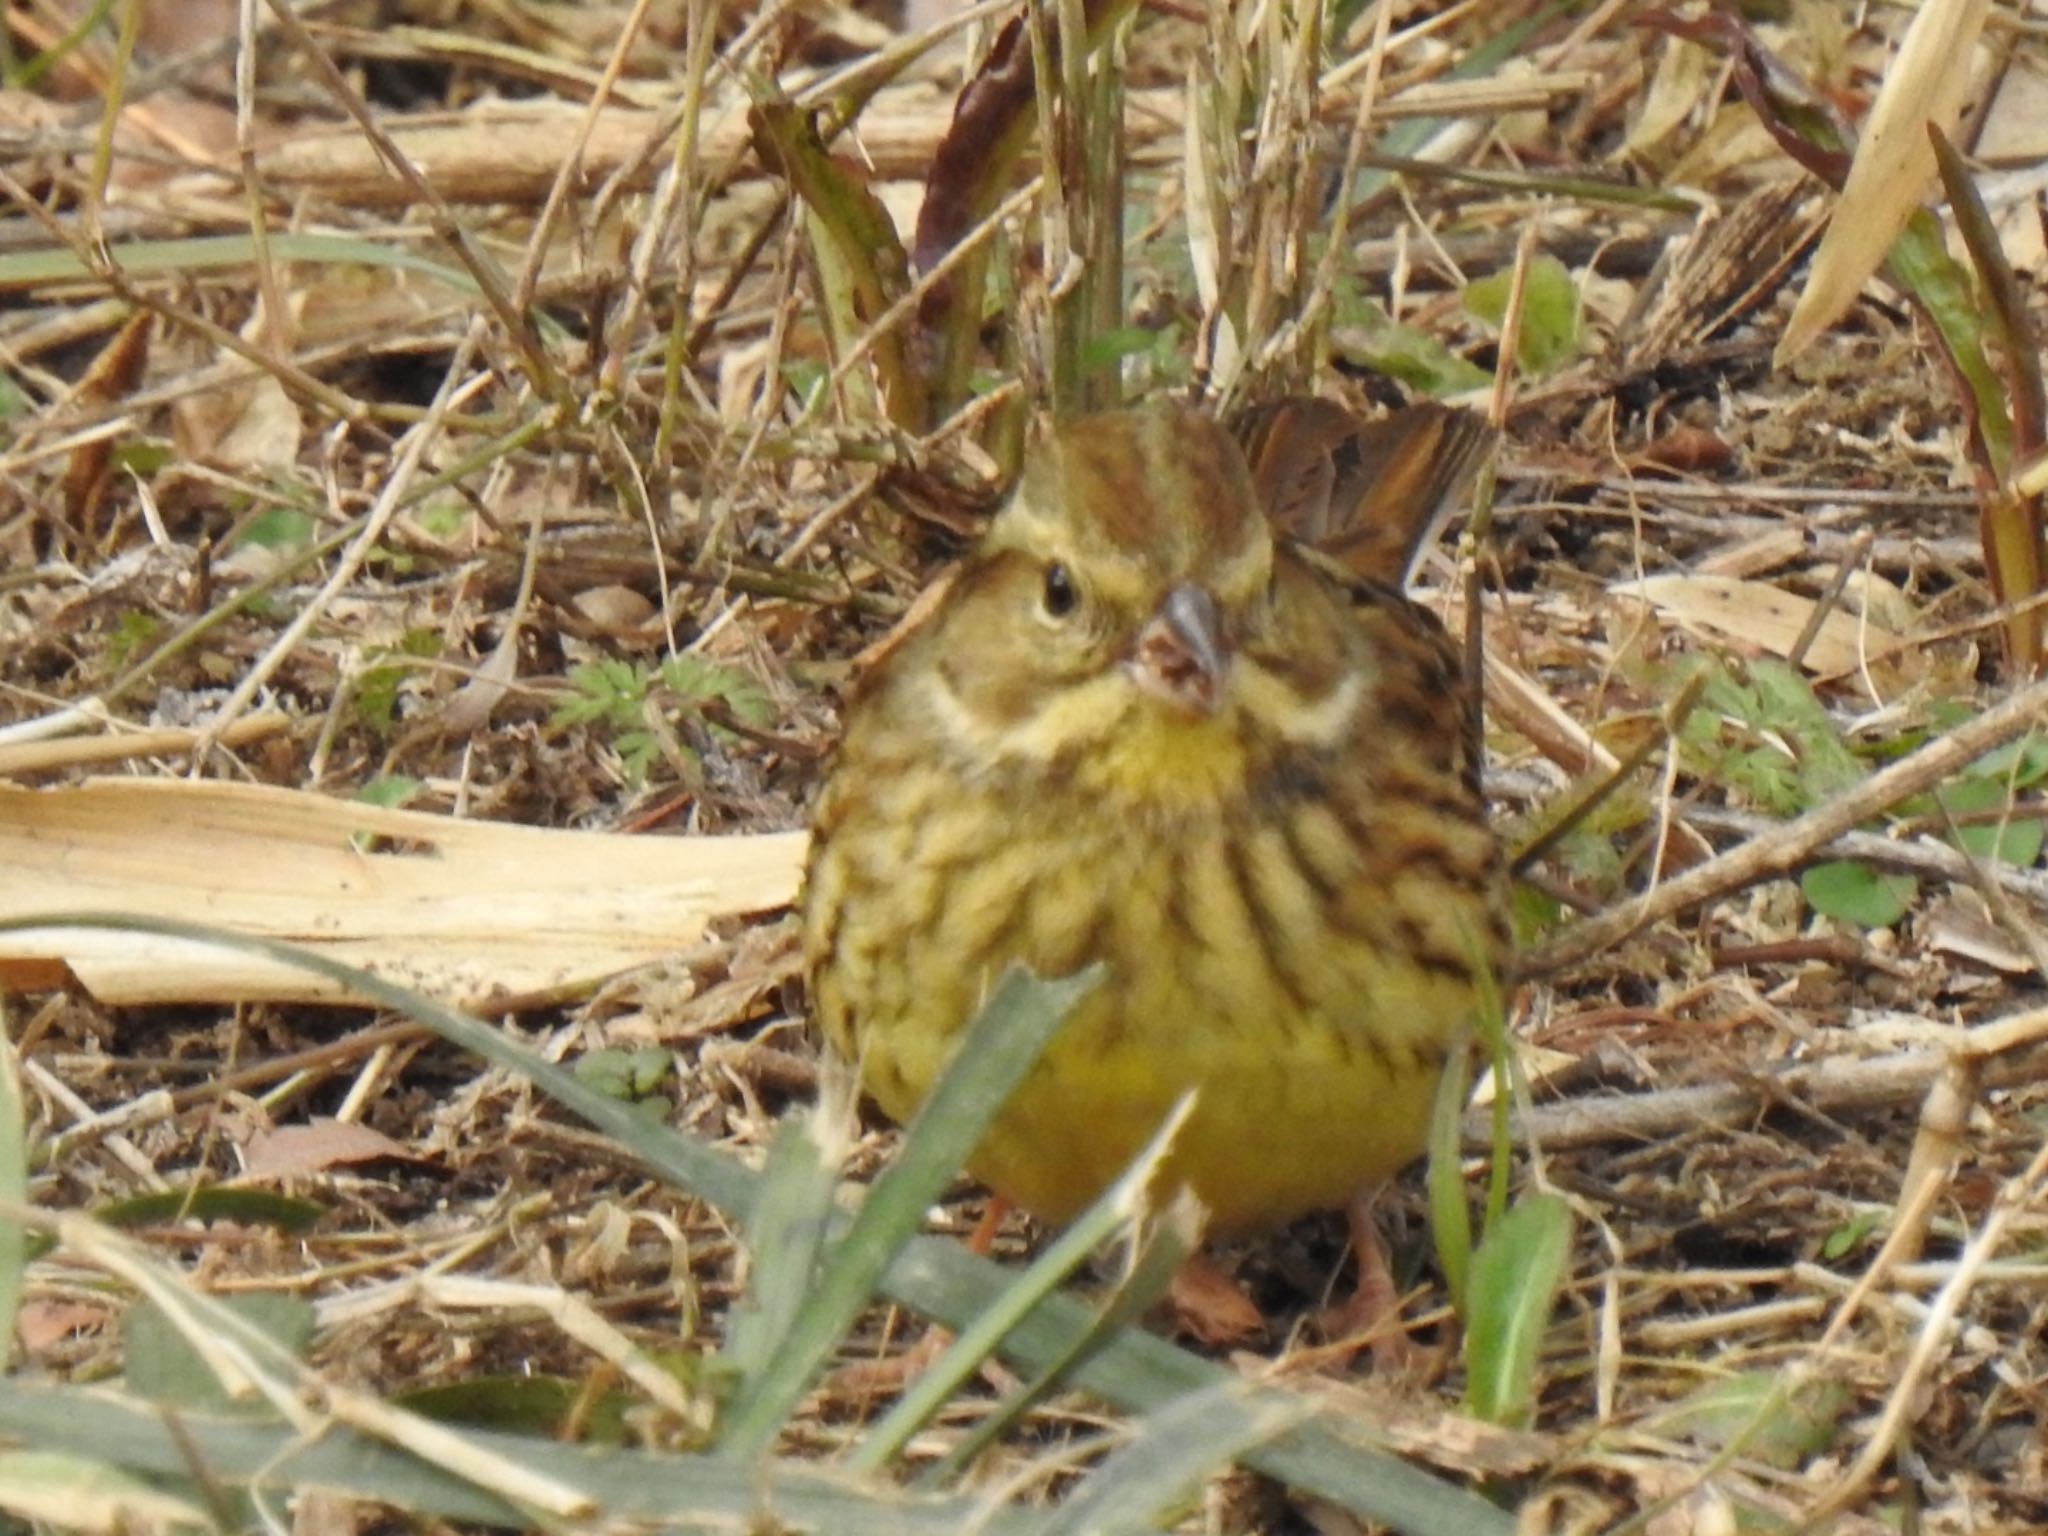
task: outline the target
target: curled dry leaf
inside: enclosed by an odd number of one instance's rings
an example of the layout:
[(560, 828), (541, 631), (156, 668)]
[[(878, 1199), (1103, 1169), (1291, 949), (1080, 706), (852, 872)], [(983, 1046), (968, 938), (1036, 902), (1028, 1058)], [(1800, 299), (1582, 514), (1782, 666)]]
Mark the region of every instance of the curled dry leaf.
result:
[(1775, 354), (1780, 366), (1797, 354), (1847, 310), (1864, 283), (1884, 261), (1936, 173), (1928, 129), (1931, 124), (1952, 135), (1964, 104), (1974, 49), (1988, 10), (1987, 0), (1926, 0), (1914, 17), (1865, 124), (1836, 212), (1815, 256), (1811, 272)]

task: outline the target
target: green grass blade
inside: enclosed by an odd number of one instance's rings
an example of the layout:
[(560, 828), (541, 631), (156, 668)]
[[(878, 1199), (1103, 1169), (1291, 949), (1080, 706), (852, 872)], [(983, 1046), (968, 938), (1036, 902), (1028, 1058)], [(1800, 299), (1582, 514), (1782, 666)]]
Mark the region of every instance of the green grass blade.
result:
[(779, 1128), (770, 1149), (761, 1193), (746, 1228), (749, 1277), (746, 1296), (734, 1313), (724, 1358), (741, 1384), (740, 1394), (769, 1375), (784, 1339), (795, 1329), (810, 1295), (819, 1254), (823, 1251), (838, 1181), (839, 1161), (823, 1144), (817, 1115), (807, 1112), (795, 1115)]
[(920, 1484), (937, 1488), (952, 1476), (964, 1473), (974, 1460), (1031, 1409), (1065, 1384), (1084, 1363), (1102, 1352), (1166, 1292), (1174, 1273), (1200, 1243), (1200, 1213), (1192, 1201), (1178, 1200), (1148, 1234), (1129, 1272), (1086, 1331), (1076, 1336), (1060, 1354), (1040, 1367), (1037, 1375), (988, 1414)]
[(996, 1349), (1004, 1336), (1034, 1307), (1053, 1293), (1066, 1277), (1140, 1209), (1145, 1187), (1193, 1105), (1185, 1099), (1123, 1176), (1057, 1237), (991, 1305), (983, 1309), (909, 1389), (894, 1409), (869, 1433), (848, 1463), (859, 1469), (878, 1469), (899, 1454), (911, 1438)]
[[(110, 1391), (0, 1379), (0, 1435), (27, 1446), (72, 1450), (87, 1444), (99, 1459), (131, 1470), (184, 1480), (199, 1467), (218, 1482), (286, 1494), (317, 1487), (427, 1515), (502, 1529), (532, 1529), (533, 1515), (437, 1465), (335, 1423), (310, 1436), (282, 1420), (187, 1412), (170, 1419), (155, 1405)], [(748, 1466), (701, 1454), (580, 1447), (494, 1431), (465, 1431), (462, 1438), (487, 1454), (516, 1460), (542, 1475), (588, 1491), (602, 1504), (607, 1528), (629, 1520), (672, 1531), (687, 1523), (726, 1531), (793, 1529), (843, 1536), (959, 1536), (968, 1529), (994, 1536), (1034, 1536), (1042, 1522), (1031, 1516), (989, 1511), (985, 1500), (933, 1499), (857, 1484), (843, 1475), (787, 1460)]]
[[(1432, 1238), (1455, 1312), (1464, 1315), (1473, 1245), (1471, 1217), (1464, 1189), (1461, 1146), (1464, 1105), (1470, 1089), (1470, 1051), (1458, 1050), (1453, 1053), (1439, 1082), (1431, 1117), (1426, 1182)], [(1495, 1093), (1504, 1093), (1507, 1086), (1496, 1077)]]
[(765, 1376), (734, 1405), (722, 1443), (732, 1455), (758, 1454), (769, 1446), (876, 1289), (891, 1260), (924, 1223), (926, 1212), (968, 1159), (994, 1115), (1024, 1077), (1075, 1003), (1098, 982), (1099, 968), (1059, 981), (1043, 981), (1013, 967), (998, 981), (985, 1007), (959, 1038), (950, 1063), (906, 1132), (897, 1158), (873, 1186), (851, 1226), (826, 1256), (815, 1290)]
[(1201, 1483), (1251, 1448), (1285, 1433), (1315, 1411), (1306, 1400), (1290, 1400), (1259, 1392), (1243, 1382), (1225, 1381), (1181, 1400), (1148, 1418), (1132, 1441), (1105, 1460), (1059, 1508), (1046, 1528), (1046, 1536), (1116, 1536), (1157, 1531), (1175, 1507), (1194, 1497)]

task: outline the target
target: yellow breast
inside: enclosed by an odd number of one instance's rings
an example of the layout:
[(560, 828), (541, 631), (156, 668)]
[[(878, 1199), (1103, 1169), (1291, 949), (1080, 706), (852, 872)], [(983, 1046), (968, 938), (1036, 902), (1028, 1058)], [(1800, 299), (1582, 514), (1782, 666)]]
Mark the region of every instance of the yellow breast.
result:
[[(860, 796), (827, 797), (810, 878), (806, 934), (818, 1017), (835, 1048), (859, 1063), (866, 1089), (899, 1122), (915, 1112), (995, 977), (1012, 961), (1054, 977), (1102, 960), (1108, 980), (1079, 1007), (987, 1135), (970, 1171), (1015, 1204), (1056, 1223), (1072, 1216), (1122, 1172), (1185, 1093), (1198, 1095), (1165, 1174), (1192, 1187), (1223, 1232), (1280, 1224), (1308, 1210), (1339, 1205), (1422, 1150), (1435, 1082), (1449, 1045), (1469, 1024), (1492, 923), (1490, 883), (1449, 884), (1389, 826), (1339, 815), (1322, 795), (1262, 807), (1228, 794), (1143, 822), (1083, 793), (1039, 803), (908, 773), (869, 777)], [(1490, 869), (1486, 831), (1475, 824), (1458, 856)]]

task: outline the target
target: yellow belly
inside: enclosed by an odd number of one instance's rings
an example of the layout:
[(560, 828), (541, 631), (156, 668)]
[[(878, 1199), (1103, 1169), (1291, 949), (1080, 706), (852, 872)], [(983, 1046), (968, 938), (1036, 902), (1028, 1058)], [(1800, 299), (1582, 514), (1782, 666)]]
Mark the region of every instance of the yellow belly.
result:
[[(1493, 921), (1490, 886), (1446, 887), (1430, 865), (1340, 830), (1326, 808), (1306, 803), (1258, 830), (1198, 818), (1143, 832), (1117, 817), (1078, 815), (1019, 824), (1015, 808), (950, 789), (940, 809), (901, 786), (847, 812), (814, 856), (807, 910), (815, 1006), (829, 1041), (859, 1064), (865, 1087), (898, 1122), (915, 1112), (995, 977), (1013, 960), (1051, 977), (1104, 961), (1108, 978), (1074, 1013), (988, 1133), (969, 1170), (1012, 1203), (1056, 1223), (1072, 1217), (1123, 1171), (1186, 1092), (1198, 1097), (1164, 1172), (1167, 1181), (1193, 1186), (1219, 1232), (1254, 1230), (1344, 1202), (1421, 1152), (1441, 1063), (1471, 1018)], [(1484, 866), (1485, 828), (1470, 828), (1475, 863)]]
[(1198, 1094), (1154, 1189), (1190, 1186), (1203, 1203), (1212, 1231), (1238, 1232), (1280, 1225), (1308, 1211), (1339, 1205), (1412, 1159), (1422, 1149), (1439, 1061), (1435, 1056), (1396, 1063), (1346, 1048), (1338, 1031), (1309, 1027), (1266, 1042), (1190, 1040), (1172, 1055), (1119, 1042), (1086, 1005), (994, 1125), (969, 1165), (974, 1175), (1019, 1206), (1056, 1223), (1069, 1219), (1121, 1174), (1158, 1128), (1183, 1092)]

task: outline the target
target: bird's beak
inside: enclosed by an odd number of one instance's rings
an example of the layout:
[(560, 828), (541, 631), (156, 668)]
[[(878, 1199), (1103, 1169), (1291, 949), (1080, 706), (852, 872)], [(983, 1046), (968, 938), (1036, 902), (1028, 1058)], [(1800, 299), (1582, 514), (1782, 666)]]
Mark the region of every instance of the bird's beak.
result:
[(1191, 715), (1212, 714), (1221, 697), (1224, 674), (1230, 655), (1224, 638), (1222, 617), (1212, 595), (1201, 586), (1186, 582), (1174, 588), (1138, 635), (1125, 666), (1136, 685), (1144, 692)]

